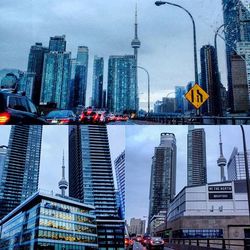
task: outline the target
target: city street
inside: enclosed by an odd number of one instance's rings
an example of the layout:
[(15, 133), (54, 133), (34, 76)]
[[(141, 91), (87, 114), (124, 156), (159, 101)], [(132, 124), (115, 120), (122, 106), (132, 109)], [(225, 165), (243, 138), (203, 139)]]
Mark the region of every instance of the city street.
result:
[[(133, 245), (133, 250), (146, 250), (147, 248), (142, 246), (139, 242), (135, 242)], [(164, 250), (174, 250), (172, 248), (164, 247)]]
[(148, 121), (136, 120), (129, 120), (127, 121), (121, 121), (111, 122), (107, 124), (109, 125), (159, 125), (162, 123)]

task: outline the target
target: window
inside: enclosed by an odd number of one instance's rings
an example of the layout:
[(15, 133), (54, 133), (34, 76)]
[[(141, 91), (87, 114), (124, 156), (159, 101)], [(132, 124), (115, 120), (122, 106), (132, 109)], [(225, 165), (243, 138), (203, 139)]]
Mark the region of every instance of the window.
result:
[(19, 97), (14, 97), (10, 96), (9, 98), (9, 102), (8, 107), (12, 109), (28, 112), (29, 110), (27, 102), (25, 98)]

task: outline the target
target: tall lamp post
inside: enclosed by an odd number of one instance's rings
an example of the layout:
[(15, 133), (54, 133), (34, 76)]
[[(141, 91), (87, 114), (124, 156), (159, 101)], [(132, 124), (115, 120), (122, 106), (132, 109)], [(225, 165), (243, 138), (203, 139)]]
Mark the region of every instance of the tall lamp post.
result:
[(198, 69), (197, 54), (197, 50), (196, 33), (196, 27), (194, 19), (190, 12), (186, 9), (180, 5), (173, 3), (165, 1), (156, 1), (155, 4), (156, 6), (160, 6), (166, 4), (174, 6), (180, 8), (186, 12), (188, 14), (192, 21), (193, 27), (193, 43), (194, 49), (194, 59), (195, 79), (195, 83), (199, 84), (198, 81)]
[(245, 164), (246, 180), (247, 187), (248, 203), (249, 217), (250, 219), (250, 183), (249, 176), (248, 159), (246, 143), (245, 133), (243, 125), (240, 125), (242, 132), (243, 141), (244, 157)]
[(134, 66), (136, 67), (143, 70), (145, 72), (146, 72), (148, 80), (148, 115), (149, 117), (150, 109), (150, 76), (148, 70), (141, 66)]

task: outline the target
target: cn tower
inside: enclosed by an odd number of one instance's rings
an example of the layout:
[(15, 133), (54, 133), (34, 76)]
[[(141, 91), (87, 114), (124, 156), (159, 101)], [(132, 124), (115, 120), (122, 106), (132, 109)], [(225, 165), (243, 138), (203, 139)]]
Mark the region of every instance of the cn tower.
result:
[(220, 148), (220, 156), (217, 161), (217, 165), (219, 166), (221, 171), (220, 170), (221, 174), (221, 180), (222, 182), (226, 180), (224, 170), (225, 165), (226, 167), (227, 161), (223, 154), (223, 147), (221, 135), (221, 127), (219, 130), (219, 136), (220, 140), (219, 144)]
[[(135, 73), (136, 89), (136, 93), (138, 93), (138, 72), (137, 74), (138, 68), (137, 69), (138, 63), (138, 49), (140, 48), (141, 44), (140, 40), (138, 38), (138, 31), (137, 14), (137, 5), (136, 3), (135, 14), (135, 23), (134, 38), (131, 43), (132, 48), (134, 49), (135, 65)], [(137, 109), (139, 109), (139, 103), (137, 94), (136, 96), (137, 100), (136, 101), (137, 105)]]

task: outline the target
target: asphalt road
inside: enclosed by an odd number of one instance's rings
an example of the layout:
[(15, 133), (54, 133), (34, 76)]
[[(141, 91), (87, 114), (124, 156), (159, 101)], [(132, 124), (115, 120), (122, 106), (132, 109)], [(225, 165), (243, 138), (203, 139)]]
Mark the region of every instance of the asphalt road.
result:
[(111, 122), (107, 124), (109, 125), (159, 125), (162, 123), (151, 122), (147, 121), (135, 120), (130, 120), (126, 121), (121, 121)]
[[(144, 248), (139, 242), (135, 242), (133, 245), (133, 250), (147, 250), (145, 246)], [(164, 250), (173, 250), (173, 249), (166, 247), (165, 246)]]

